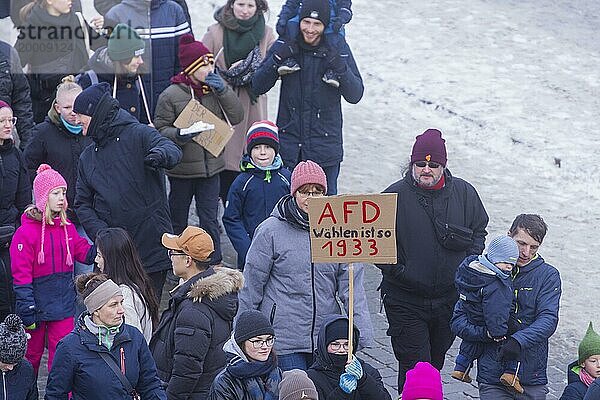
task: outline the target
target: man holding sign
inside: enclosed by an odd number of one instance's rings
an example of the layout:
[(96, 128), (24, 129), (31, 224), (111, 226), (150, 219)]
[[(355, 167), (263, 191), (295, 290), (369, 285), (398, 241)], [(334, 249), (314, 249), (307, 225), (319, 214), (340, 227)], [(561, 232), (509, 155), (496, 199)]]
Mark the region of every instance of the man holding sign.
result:
[(466, 255), (481, 254), (484, 248), (488, 216), (476, 191), (468, 182), (453, 176), (446, 167), (447, 159), (445, 141), (438, 129), (429, 129), (418, 136), (412, 150), (410, 166), (403, 179), (392, 184), (383, 193), (397, 193), (396, 242), (398, 261), (392, 265), (377, 264), (383, 275), (381, 290), (389, 325), (388, 332), (396, 358), (399, 362), (398, 393), (402, 393), (406, 372), (415, 366), (418, 361), (428, 361), (439, 370), (443, 367), (445, 354), (455, 339), (449, 324), (458, 295), (454, 286), (454, 277), (457, 268)]
[[(310, 200), (326, 195), (327, 181), (323, 168), (311, 160), (298, 163), (291, 175), (291, 194), (283, 197), (276, 205), (270, 217), (258, 226), (247, 254), (244, 272), (245, 285), (240, 292), (238, 315), (248, 309), (257, 309), (273, 319), (273, 325), (277, 339), (275, 343), (279, 365), (283, 371), (296, 368), (305, 370), (312, 364), (313, 352), (317, 347), (317, 335), (324, 320), (329, 316), (342, 313), (336, 297), (341, 300), (347, 312), (349, 307), (349, 273), (347, 264), (335, 262), (313, 263), (311, 259), (308, 208)], [(363, 283), (364, 272), (361, 264), (355, 265), (354, 292), (355, 323), (363, 335), (360, 342), (366, 347), (373, 345), (373, 334)]]

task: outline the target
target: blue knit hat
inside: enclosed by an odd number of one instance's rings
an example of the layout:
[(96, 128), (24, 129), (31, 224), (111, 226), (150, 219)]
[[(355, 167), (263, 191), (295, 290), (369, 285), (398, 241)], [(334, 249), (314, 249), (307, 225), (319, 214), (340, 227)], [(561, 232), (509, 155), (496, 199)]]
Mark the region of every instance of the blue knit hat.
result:
[(89, 116), (93, 116), (100, 101), (105, 94), (110, 95), (111, 87), (107, 82), (104, 82), (92, 85), (81, 92), (76, 98), (73, 105), (73, 112)]
[(487, 251), (486, 257), (492, 264), (501, 263), (509, 263), (515, 266), (519, 255), (519, 250), (516, 242), (510, 236), (499, 236), (492, 240), (489, 245)]

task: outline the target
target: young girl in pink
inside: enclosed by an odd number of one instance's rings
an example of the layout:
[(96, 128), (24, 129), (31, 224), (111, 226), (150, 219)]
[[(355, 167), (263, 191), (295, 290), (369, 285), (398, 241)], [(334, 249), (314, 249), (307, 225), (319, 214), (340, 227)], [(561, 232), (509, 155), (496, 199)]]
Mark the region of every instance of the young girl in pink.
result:
[(21, 318), (31, 336), (27, 346), (26, 359), (31, 362), (37, 374), (47, 338), (48, 342), (48, 369), (50, 371), (57, 343), (73, 329), (76, 292), (73, 281), (73, 261), (91, 264), (95, 255), (95, 249), (83, 238), (79, 236), (74, 225), (66, 217), (67, 201), (66, 194), (67, 184), (64, 178), (47, 164), (42, 164), (38, 169), (33, 185), (34, 205), (28, 207), (21, 217), (21, 225), (15, 233), (10, 247), (11, 265), (16, 301), (16, 312)]

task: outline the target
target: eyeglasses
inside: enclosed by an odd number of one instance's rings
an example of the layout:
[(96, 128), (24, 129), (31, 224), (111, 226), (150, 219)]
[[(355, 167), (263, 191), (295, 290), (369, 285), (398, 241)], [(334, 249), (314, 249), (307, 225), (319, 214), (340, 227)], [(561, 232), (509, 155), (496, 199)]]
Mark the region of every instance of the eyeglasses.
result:
[(413, 164), (420, 168), (424, 168), (428, 165), (430, 169), (436, 169), (440, 167), (441, 165), (441, 164), (434, 162), (420, 161), (418, 161)]
[(303, 192), (299, 191), (297, 192), (299, 196), (304, 198), (311, 197), (320, 197), (324, 196), (325, 193), (322, 191), (317, 191)]
[(173, 250), (169, 250), (168, 252), (168, 256), (170, 257), (177, 256), (187, 256), (187, 254), (186, 253)]
[(347, 351), (349, 348), (349, 342), (343, 343), (335, 342), (331, 342), (329, 345), (332, 351), (339, 351), (343, 346), (343, 349)]
[(18, 117), (12, 117), (10, 118), (6, 118), (0, 119), (0, 124), (2, 125), (6, 125), (7, 123), (7, 122), (11, 125), (12, 125), (16, 124), (17, 118)]
[(264, 346), (268, 347), (272, 347), (274, 344), (275, 337), (270, 337), (264, 340), (260, 339), (250, 340), (248, 341), (252, 343), (254, 349), (259, 349)]

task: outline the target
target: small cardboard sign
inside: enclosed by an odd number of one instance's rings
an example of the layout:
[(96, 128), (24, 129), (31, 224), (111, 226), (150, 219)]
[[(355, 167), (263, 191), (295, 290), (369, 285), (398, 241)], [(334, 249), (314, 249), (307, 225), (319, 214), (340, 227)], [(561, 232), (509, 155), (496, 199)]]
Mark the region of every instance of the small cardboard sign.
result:
[(184, 129), (189, 127), (196, 122), (201, 121), (205, 123), (207, 130), (203, 131), (192, 139), (212, 154), (213, 156), (218, 157), (233, 134), (233, 129), (228, 123), (217, 116), (205, 107), (196, 99), (191, 99), (174, 122), (174, 126), (180, 129)]
[(397, 260), (396, 235), (395, 229), (396, 223), (397, 194), (367, 194), (363, 195), (344, 195), (324, 197), (316, 197), (309, 200), (309, 213), (311, 254), (312, 262), (324, 263), (331, 262), (362, 262), (386, 264), (395, 264)]

